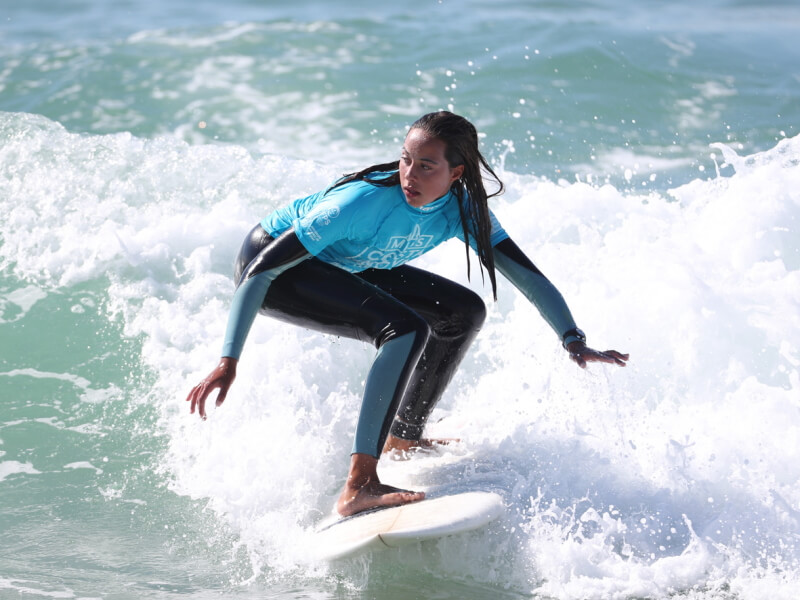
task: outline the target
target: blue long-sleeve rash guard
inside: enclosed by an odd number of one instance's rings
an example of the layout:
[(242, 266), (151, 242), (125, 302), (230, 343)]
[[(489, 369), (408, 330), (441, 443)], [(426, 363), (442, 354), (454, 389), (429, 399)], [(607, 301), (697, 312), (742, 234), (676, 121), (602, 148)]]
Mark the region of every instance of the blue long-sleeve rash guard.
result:
[[(463, 240), (463, 232), (456, 198), (451, 192), (424, 207), (417, 208), (408, 204), (400, 186), (385, 187), (374, 185), (368, 181), (356, 181), (297, 200), (274, 212), (261, 222), (264, 229), (274, 238), (290, 228), (294, 230), (304, 247), (313, 255), (325, 262), (350, 272), (358, 272), (371, 268), (390, 269), (408, 262), (429, 251), (445, 241), (455, 237)], [(490, 213), (492, 246), (508, 237), (496, 218)], [(378, 178), (388, 174), (374, 174)], [(471, 235), (470, 240), (474, 247), (474, 240)]]
[[(222, 355), (238, 359), (253, 321), (272, 283), (280, 274), (311, 256), (350, 272), (359, 272), (369, 268), (390, 269), (410, 261), (453, 237), (464, 239), (456, 197), (451, 193), (421, 208), (413, 207), (406, 202), (400, 186), (382, 187), (363, 181), (355, 181), (344, 185), (297, 200), (267, 216), (260, 224), (276, 241), (266, 247), (244, 272), (233, 299)], [(491, 242), (494, 247), (496, 268), (507, 278), (534, 304), (559, 338), (576, 325), (561, 294), (512, 242), (491, 212)], [(469, 238), (474, 249), (474, 238)]]

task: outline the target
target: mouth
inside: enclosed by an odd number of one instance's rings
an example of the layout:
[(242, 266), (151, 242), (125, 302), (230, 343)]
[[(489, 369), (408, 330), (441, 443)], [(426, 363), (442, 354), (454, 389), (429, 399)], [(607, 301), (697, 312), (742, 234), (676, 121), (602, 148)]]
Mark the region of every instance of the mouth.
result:
[(419, 196), (420, 192), (409, 186), (404, 186), (403, 190), (407, 198), (415, 198)]

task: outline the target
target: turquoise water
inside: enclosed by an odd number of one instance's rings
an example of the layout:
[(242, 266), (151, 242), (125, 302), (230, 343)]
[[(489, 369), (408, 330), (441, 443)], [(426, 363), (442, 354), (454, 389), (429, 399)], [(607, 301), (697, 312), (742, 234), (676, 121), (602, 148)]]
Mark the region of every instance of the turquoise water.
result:
[[(800, 136), (800, 8), (793, 2), (469, 2), (343, 3), (171, 2), (17, 2), (0, 13), (0, 537), (0, 598), (559, 598), (795, 599), (800, 591), (800, 349)], [(325, 185), (342, 172), (396, 156), (407, 125), (421, 113), (447, 107), (472, 119), (509, 190), (493, 207), (510, 233), (562, 290), (591, 343), (632, 353), (628, 369), (575, 369), (535, 311), (504, 283), (496, 305), (478, 279), (471, 283), (491, 307), (488, 323), (434, 416), (430, 432), (464, 441), (440, 453), (382, 464), (384, 480), (438, 492), (488, 488), (504, 496), (507, 514), (487, 530), (328, 565), (313, 560), (312, 528), (329, 513), (341, 485), (370, 348), (264, 321), (257, 323), (248, 342), (236, 386), (225, 405), (204, 424), (189, 415), (183, 397), (216, 361), (231, 294), (230, 266), (243, 234), (271, 208)], [(427, 256), (419, 264), (466, 283), (462, 249), (456, 243)]]

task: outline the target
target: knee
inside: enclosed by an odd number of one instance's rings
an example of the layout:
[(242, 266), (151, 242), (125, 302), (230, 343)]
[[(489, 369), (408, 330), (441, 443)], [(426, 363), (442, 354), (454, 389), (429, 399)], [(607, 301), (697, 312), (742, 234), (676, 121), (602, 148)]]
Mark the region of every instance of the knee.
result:
[(468, 328), (475, 331), (479, 331), (485, 321), (487, 314), (486, 305), (480, 296), (471, 290), (468, 290), (463, 299), (463, 310), (462, 314), (465, 321), (468, 325)]
[(449, 315), (434, 325), (434, 330), (436, 334), (442, 337), (452, 338), (471, 337), (477, 334), (485, 322), (487, 311), (485, 304), (480, 296), (471, 290), (464, 288), (463, 293), (459, 294), (457, 301), (451, 303), (451, 311)]

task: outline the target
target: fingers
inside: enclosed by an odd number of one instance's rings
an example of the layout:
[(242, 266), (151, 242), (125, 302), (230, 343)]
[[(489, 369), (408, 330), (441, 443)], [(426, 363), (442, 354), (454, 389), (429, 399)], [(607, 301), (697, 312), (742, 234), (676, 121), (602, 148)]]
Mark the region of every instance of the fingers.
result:
[(227, 393), (227, 387), (225, 386), (220, 386), (220, 390), (216, 400), (215, 406), (218, 407), (222, 405), (225, 400)]
[(194, 414), (196, 409), (202, 419), (206, 419), (205, 406), (205, 402), (208, 396), (214, 388), (206, 381), (202, 381), (193, 388), (185, 400), (190, 401), (190, 414)]
[(190, 402), (190, 414), (194, 414), (198, 399), (198, 395), (200, 391), (201, 384), (194, 386), (188, 395), (186, 401)]
[(614, 351), (607, 351), (605, 352), (596, 352), (591, 356), (586, 356), (587, 360), (598, 362), (611, 363), (621, 366), (627, 365), (624, 361), (628, 359), (623, 355)]
[[(186, 397), (186, 401), (188, 402), (192, 402), (192, 398), (194, 395), (194, 391), (197, 386), (196, 386), (192, 388), (192, 389)], [(191, 410), (195, 409), (193, 405)]]
[(626, 366), (627, 362), (629, 358), (629, 354), (623, 354), (617, 351), (613, 350), (606, 350), (603, 354), (610, 358), (612, 362), (620, 366)]
[(205, 404), (206, 398), (210, 392), (208, 384), (203, 383), (197, 399), (197, 407), (199, 416), (204, 420), (206, 419)]
[(583, 347), (580, 351), (576, 352), (570, 353), (570, 358), (582, 368), (586, 368), (587, 362), (601, 362), (614, 364), (625, 367), (630, 356), (614, 350), (608, 350), (604, 352), (597, 351), (587, 347)]

